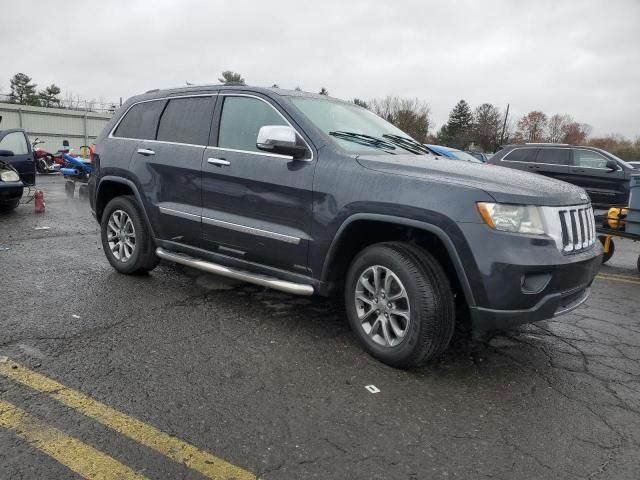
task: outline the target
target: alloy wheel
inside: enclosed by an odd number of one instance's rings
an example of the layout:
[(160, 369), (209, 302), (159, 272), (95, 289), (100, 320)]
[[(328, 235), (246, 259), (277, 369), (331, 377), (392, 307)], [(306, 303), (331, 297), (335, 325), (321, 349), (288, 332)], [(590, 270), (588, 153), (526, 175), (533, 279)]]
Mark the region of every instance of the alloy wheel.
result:
[(410, 307), (408, 295), (404, 286), (396, 274), (385, 266), (375, 265), (364, 270), (356, 283), (355, 294), (355, 303), (357, 315), (362, 329), (374, 342), (383, 347), (395, 347), (403, 341), (409, 329), (410, 321)]
[(122, 262), (127, 262), (131, 257), (135, 251), (136, 245), (136, 238), (135, 229), (131, 218), (124, 210), (115, 210), (110, 217), (107, 226), (107, 241), (112, 255), (118, 260)]

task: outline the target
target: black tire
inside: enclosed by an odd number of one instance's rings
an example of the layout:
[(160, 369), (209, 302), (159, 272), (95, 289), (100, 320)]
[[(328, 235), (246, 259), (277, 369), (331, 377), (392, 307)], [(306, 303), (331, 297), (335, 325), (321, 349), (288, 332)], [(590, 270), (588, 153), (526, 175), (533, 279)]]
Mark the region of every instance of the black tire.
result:
[(18, 207), (19, 203), (20, 203), (20, 199), (19, 198), (11, 202), (4, 203), (0, 203), (0, 212), (5, 212), (5, 213), (13, 210)]
[[(454, 298), (448, 278), (439, 263), (425, 250), (407, 243), (390, 242), (377, 244), (366, 248), (355, 257), (348, 270), (345, 286), (345, 305), (350, 325), (356, 336), (367, 352), (380, 361), (394, 367), (405, 368), (420, 366), (441, 354), (448, 346), (454, 331), (455, 321), (455, 313)], [(396, 276), (404, 287), (408, 301), (409, 321), (405, 328), (405, 334), (397, 340), (397, 344), (384, 346), (379, 343), (383, 338), (376, 339), (367, 333), (358, 317), (358, 309), (365, 305), (356, 306), (356, 290), (360, 277), (375, 266), (382, 266)], [(382, 305), (376, 312), (386, 307)], [(390, 314), (393, 310), (384, 310)], [(361, 311), (366, 317), (366, 310)]]
[(640, 271), (640, 257), (639, 255), (637, 262), (637, 269), (639, 273)]
[(45, 170), (46, 162), (44, 159), (40, 158), (39, 157), (36, 161), (36, 169), (37, 173), (43, 174), (46, 173), (46, 168)]
[[(120, 196), (111, 200), (107, 205), (103, 213), (101, 221), (101, 237), (103, 249), (107, 258), (114, 269), (121, 273), (131, 275), (139, 274), (153, 270), (158, 264), (160, 260), (155, 253), (155, 243), (142, 216), (140, 208), (133, 196)], [(118, 259), (110, 247), (107, 236), (109, 221), (112, 215), (115, 211), (122, 211), (129, 217), (133, 225), (135, 236), (135, 246), (129, 258), (125, 260)]]
[[(609, 251), (607, 252), (603, 252), (602, 264), (603, 263), (604, 264), (608, 262), (611, 259), (615, 252), (615, 244), (613, 240), (614, 239), (611, 239), (609, 245)], [(606, 239), (606, 236), (600, 236), (598, 237), (600, 241), (603, 246), (604, 247)]]
[(68, 199), (69, 198), (73, 198), (75, 190), (75, 186), (74, 182), (68, 180), (68, 181), (65, 182), (65, 193)]

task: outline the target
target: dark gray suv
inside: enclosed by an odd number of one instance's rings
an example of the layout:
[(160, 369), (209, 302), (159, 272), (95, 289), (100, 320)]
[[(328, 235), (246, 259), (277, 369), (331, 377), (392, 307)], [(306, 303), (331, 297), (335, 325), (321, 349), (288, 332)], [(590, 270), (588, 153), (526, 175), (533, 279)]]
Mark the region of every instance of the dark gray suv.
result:
[(577, 185), (585, 189), (594, 205), (604, 207), (611, 205), (627, 205), (629, 198), (630, 176), (637, 172), (632, 165), (604, 150), (598, 148), (565, 144), (551, 144), (544, 143), (540, 144), (507, 145), (501, 148), (488, 162), (497, 165), (540, 174)]
[(129, 274), (151, 271), (161, 258), (217, 274), (300, 295), (337, 293), (344, 298), (349, 324), (366, 350), (381, 361), (402, 368), (421, 364), (442, 352), (450, 341), (458, 312), (469, 311), (475, 329), (490, 330), (551, 318), (576, 308), (587, 299), (591, 283), (601, 263), (601, 249), (596, 239), (591, 205), (583, 189), (528, 173), (434, 156), (424, 146), (370, 111), (340, 100), (301, 92), (239, 86), (207, 86), (148, 92), (127, 101), (98, 138), (90, 185), (92, 210), (101, 227), (102, 244), (108, 260), (118, 272)]

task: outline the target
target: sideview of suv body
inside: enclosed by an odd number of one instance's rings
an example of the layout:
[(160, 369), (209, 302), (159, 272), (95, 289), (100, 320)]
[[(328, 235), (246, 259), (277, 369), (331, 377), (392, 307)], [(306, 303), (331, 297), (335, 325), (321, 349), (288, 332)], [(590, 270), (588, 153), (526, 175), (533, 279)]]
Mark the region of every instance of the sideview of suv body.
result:
[(602, 149), (564, 144), (525, 144), (523, 145), (507, 145), (497, 152), (488, 162), (497, 165), (540, 174), (576, 185), (585, 189), (589, 195), (594, 205), (603, 207), (616, 204), (620, 205), (627, 204), (629, 197), (630, 176), (635, 172), (633, 166), (612, 154)]
[(601, 249), (596, 239), (590, 202), (582, 189), (536, 175), (472, 162), (462, 162), (432, 155), (427, 148), (370, 111), (336, 99), (301, 92), (243, 86), (205, 86), (152, 92), (129, 99), (99, 136), (89, 187), (92, 210), (101, 227), (102, 244), (109, 263), (121, 273), (129, 274), (152, 270), (163, 259), (292, 293), (304, 295), (337, 293), (343, 296), (350, 326), (366, 350), (385, 363), (398, 367), (418, 366), (447, 348), (459, 309), (468, 307), (475, 329), (490, 330), (554, 317), (582, 305), (601, 262)]

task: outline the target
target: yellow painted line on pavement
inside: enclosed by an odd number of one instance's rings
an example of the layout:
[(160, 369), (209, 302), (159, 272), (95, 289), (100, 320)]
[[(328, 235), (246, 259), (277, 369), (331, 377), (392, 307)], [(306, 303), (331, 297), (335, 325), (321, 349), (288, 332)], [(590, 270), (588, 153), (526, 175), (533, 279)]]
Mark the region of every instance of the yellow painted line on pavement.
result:
[(595, 278), (616, 282), (627, 283), (631, 284), (640, 285), (640, 279), (635, 279), (634, 277), (621, 275), (602, 274), (598, 274)]
[(43, 452), (82, 477), (97, 480), (144, 480), (143, 476), (109, 456), (47, 424), (29, 415), (24, 411), (10, 403), (0, 400), (0, 427), (11, 431), (18, 437), (24, 440), (37, 449)]
[(222, 480), (255, 480), (256, 476), (247, 471), (164, 432), (137, 419), (124, 414), (82, 393), (67, 387), (41, 374), (35, 372), (8, 359), (5, 363), (0, 363), (0, 374), (14, 381), (40, 392), (46, 393), (59, 402), (91, 418), (125, 436), (164, 455), (169, 458), (194, 470), (211, 479)]

